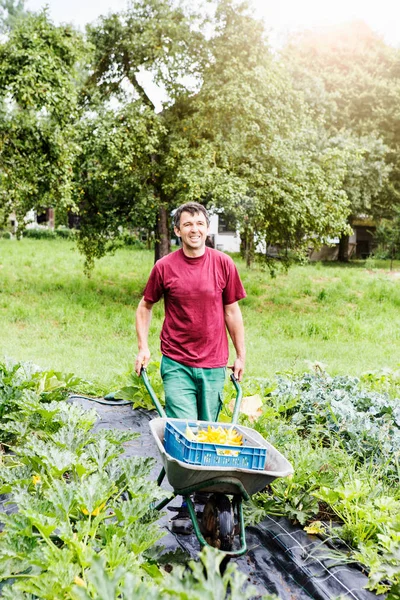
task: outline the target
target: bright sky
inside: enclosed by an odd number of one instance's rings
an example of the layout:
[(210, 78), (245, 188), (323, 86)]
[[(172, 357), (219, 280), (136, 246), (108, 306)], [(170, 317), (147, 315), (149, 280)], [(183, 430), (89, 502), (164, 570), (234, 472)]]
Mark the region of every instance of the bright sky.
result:
[(316, 27), (337, 25), (354, 20), (363, 20), (376, 32), (383, 36), (386, 42), (396, 46), (400, 46), (400, 30), (399, 26), (400, 10), (400, 0), (255, 0), (254, 4), (258, 14), (264, 18), (267, 28), (272, 27), (278, 39), (293, 31)]
[[(256, 9), (258, 15), (264, 18), (267, 28), (271, 28), (273, 34), (271, 40), (282, 41), (287, 33), (296, 30), (319, 26), (337, 25), (350, 20), (359, 19), (363, 20), (375, 31), (381, 34), (388, 43), (400, 46), (400, 0), (253, 0), (253, 4)], [(98, 16), (123, 9), (127, 6), (127, 0), (27, 0), (26, 5), (28, 9), (37, 10), (48, 4), (50, 11), (50, 15), (56, 23), (69, 22), (83, 28), (86, 23), (94, 21)]]

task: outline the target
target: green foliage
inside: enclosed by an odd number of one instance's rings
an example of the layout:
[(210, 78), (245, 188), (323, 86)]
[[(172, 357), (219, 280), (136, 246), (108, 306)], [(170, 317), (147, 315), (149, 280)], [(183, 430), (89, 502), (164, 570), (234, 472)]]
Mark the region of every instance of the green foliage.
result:
[(62, 227), (61, 227), (54, 230), (45, 228), (38, 228), (26, 229), (23, 233), (23, 237), (31, 239), (46, 239), (50, 240), (57, 239), (74, 239), (76, 234), (74, 230)]
[(381, 466), (381, 476), (398, 479), (399, 474), (398, 467), (400, 455), (400, 415), (399, 398), (391, 398), (386, 394), (360, 389), (358, 378), (342, 377), (330, 377), (323, 372), (315, 374), (306, 374), (301, 377), (292, 379), (278, 378), (278, 385), (271, 395), (296, 400), (296, 404), (290, 410), (292, 423), (306, 432), (312, 432), (319, 425), (328, 439), (340, 439), (341, 447), (358, 461)]
[(158, 207), (152, 183), (153, 166), (151, 158), (159, 145), (163, 130), (157, 116), (138, 102), (134, 102), (118, 110), (97, 108), (96, 113), (81, 120), (76, 132), (81, 139), (80, 148), (74, 167), (74, 192), (75, 202), (79, 209), (78, 247), (86, 257), (86, 269), (89, 273), (93, 266), (93, 259), (100, 257), (124, 243), (126, 239), (126, 228), (141, 227), (147, 230), (154, 228)]
[(25, 16), (25, 0), (0, 0), (0, 33), (6, 32), (12, 29), (16, 24), (20, 18)]
[(399, 50), (386, 45), (380, 36), (363, 23), (354, 22), (323, 32), (304, 32), (293, 37), (283, 54), (296, 86), (304, 95), (315, 117), (323, 122), (329, 136), (344, 140), (350, 152), (347, 161), (347, 176), (343, 186), (351, 202), (351, 215), (368, 214), (379, 218), (390, 215), (393, 207), (398, 203), (399, 180), (398, 147), (400, 142), (398, 125), (400, 116), (396, 100), (400, 83), (397, 65)]
[[(379, 245), (379, 250), (380, 256), (391, 259), (391, 267), (394, 259), (400, 256), (400, 207), (394, 207), (393, 211), (393, 215), (391, 219), (382, 219), (377, 226), (375, 237)], [(374, 251), (374, 255), (379, 253)]]
[(178, 130), (171, 136), (171, 158), (168, 164), (176, 167), (166, 173), (168, 186), (180, 200), (206, 198), (209, 204), (217, 208), (224, 207), (235, 215), (243, 239), (255, 239), (268, 251), (269, 246), (280, 246), (287, 251), (280, 256), (283, 260), (290, 260), (289, 250), (302, 251), (309, 243), (309, 235), (321, 240), (339, 233), (346, 227), (347, 201), (341, 190), (343, 171), (341, 154), (331, 148), (321, 148), (320, 133), (311, 121), (307, 110), (301, 99), (294, 91), (287, 75), (268, 50), (261, 24), (250, 17), (244, 6), (234, 7), (230, 2), (221, 2), (217, 10), (215, 35), (209, 46), (214, 58), (205, 70), (202, 88), (190, 101), (188, 108), (181, 105), (176, 116), (171, 112), (166, 116)]
[(400, 369), (395, 369), (386, 368), (376, 371), (370, 371), (363, 373), (360, 379), (362, 383), (363, 387), (375, 391), (384, 392), (388, 394), (392, 397), (395, 396), (400, 388)]
[[(293, 42), (280, 58), (271, 53), (262, 23), (254, 17), (246, 4), (225, 0), (214, 0), (205, 12), (189, 3), (177, 4), (171, 0), (134, 1), (124, 12), (103, 17), (87, 29), (87, 43), (70, 27), (54, 27), (45, 13), (17, 18), (0, 46), (0, 141), (3, 170), (0, 174), (0, 210), (3, 220), (14, 210), (21, 229), (26, 211), (53, 205), (65, 224), (69, 212), (79, 221), (78, 246), (86, 259), (85, 270), (89, 274), (96, 260), (125, 242), (125, 229), (142, 228), (155, 243), (156, 258), (170, 250), (169, 214), (180, 203), (197, 199), (212, 208), (233, 213), (238, 226), (248, 267), (258, 248), (273, 273), (272, 251), (279, 253), (280, 264), (289, 265), (295, 257), (303, 259), (311, 242), (316, 247), (336, 236), (349, 234), (348, 219), (361, 212), (391, 218), (399, 187), (398, 144), (398, 93), (397, 52), (366, 28), (356, 24), (324, 41), (309, 35)], [(157, 107), (145, 83), (148, 77), (165, 92), (165, 99)], [(11, 19), (23, 10), (23, 2), (3, 0), (1, 7)]]
[[(188, 91), (183, 83), (179, 83), (179, 79), (189, 75), (195, 76), (207, 54), (203, 48), (204, 38), (202, 29), (205, 20), (182, 3), (178, 5), (170, 0), (137, 0), (131, 4), (126, 11), (100, 18), (98, 22), (88, 28), (89, 39), (94, 48), (94, 73), (89, 83), (98, 82), (101, 93), (107, 98), (111, 93), (121, 97), (131, 97), (132, 91), (127, 92), (121, 84), (122, 79), (133, 85), (135, 96), (140, 98), (145, 105), (154, 108), (153, 103), (146, 93), (139, 74), (141, 69), (147, 69), (154, 74), (156, 82), (164, 86), (171, 99)], [(89, 86), (88, 93), (92, 91)]]
[[(95, 259), (114, 249), (119, 240), (122, 227), (140, 226), (151, 232), (155, 230), (159, 211), (173, 208), (175, 201), (167, 192), (163, 179), (163, 162), (168, 161), (167, 127), (165, 117), (166, 110), (157, 113), (143, 83), (139, 72), (150, 72), (157, 83), (163, 85), (171, 98), (187, 96), (187, 88), (180, 83), (199, 68), (199, 49), (205, 40), (200, 33), (196, 16), (186, 14), (170, 0), (153, 0), (149, 3), (140, 1), (132, 3), (127, 11), (101, 18), (96, 25), (88, 28), (88, 37), (94, 48), (93, 71), (85, 88), (88, 112), (80, 122), (81, 151), (75, 169), (75, 195), (81, 224), (78, 245), (86, 258), (86, 269), (89, 273)], [(110, 98), (118, 99), (119, 110), (109, 108)], [(162, 233), (169, 238), (169, 229)]]
[[(304, 104), (292, 89), (290, 80), (269, 51), (262, 23), (253, 18), (245, 5), (223, 0), (214, 3), (215, 14), (205, 19), (166, 0), (152, 0), (151, 7), (140, 1), (134, 2), (126, 12), (101, 19), (96, 26), (89, 28), (89, 38), (95, 49), (93, 73), (85, 90), (97, 116), (82, 121), (82, 154), (77, 163), (77, 201), (82, 227), (78, 244), (87, 259), (87, 271), (93, 266), (93, 260), (114, 249), (119, 237), (119, 226), (127, 224), (156, 228), (156, 243), (164, 239), (163, 253), (169, 250), (168, 212), (182, 202), (199, 200), (213, 207), (233, 212), (245, 239), (255, 232), (263, 246), (278, 245), (286, 249), (281, 258), (288, 262), (291, 256), (288, 251), (304, 252), (309, 235), (321, 242), (346, 230), (348, 203), (342, 188), (345, 171), (343, 153), (339, 148), (320, 147), (320, 132), (314, 125)], [(146, 70), (169, 93), (161, 111), (157, 112), (138, 75), (141, 70)], [(101, 97), (107, 100), (117, 97), (122, 104), (118, 115), (102, 108)]]
[[(241, 598), (249, 599), (254, 597), (257, 591), (252, 585), (246, 585), (246, 576), (238, 571), (235, 564), (230, 563), (221, 579), (219, 572), (223, 556), (213, 549), (209, 548), (205, 548), (200, 556), (200, 561), (192, 561), (189, 563), (190, 571), (185, 572), (182, 568), (178, 569), (173, 573), (174, 577), (164, 588), (170, 594), (166, 597), (188, 599), (205, 600), (209, 598), (214, 600), (218, 600), (219, 598), (237, 600)], [(275, 596), (267, 595), (261, 597), (264, 600), (274, 600)]]
[(291, 374), (277, 376), (276, 387), (266, 395), (263, 414), (254, 426), (285, 454), (294, 466), (294, 475), (288, 479), (278, 479), (271, 483), (266, 492), (261, 492), (253, 497), (253, 503), (247, 507), (247, 519), (251, 522), (260, 521), (265, 513), (287, 517), (302, 524), (312, 523), (310, 529), (325, 539), (344, 542), (348, 550), (347, 558), (336, 552), (336, 559), (357, 561), (366, 567), (370, 574), (368, 587), (381, 594), (400, 582), (400, 565), (398, 553), (399, 509), (399, 496), (398, 492), (400, 441), (399, 399), (388, 395), (385, 389), (398, 393), (398, 387), (392, 383), (392, 375), (366, 374), (363, 387), (358, 378), (345, 376), (331, 377), (319, 367), (312, 372), (298, 376)]
[(58, 401), (65, 399), (68, 393), (76, 386), (81, 384), (82, 380), (71, 374), (64, 374), (53, 371), (42, 371), (35, 365), (24, 363), (5, 362), (0, 363), (0, 425), (1, 439), (3, 443), (8, 442), (18, 436), (28, 436), (32, 430), (47, 430), (48, 426), (51, 430), (55, 427), (54, 416), (55, 412), (60, 412), (57, 405)]
[(29, 12), (24, 19), (18, 21), (7, 37), (0, 45), (0, 139), (2, 170), (0, 176), (1, 205), (4, 210), (4, 219), (14, 210), (20, 229), (24, 229), (24, 216), (32, 208), (38, 209), (50, 206), (66, 206), (72, 203), (71, 186), (72, 167), (76, 148), (73, 122), (77, 113), (77, 77), (76, 64), (83, 56), (84, 45), (81, 36), (68, 27), (56, 27), (50, 23), (45, 12), (37, 15)]
[(1, 87), (3, 96), (7, 93), (21, 110), (32, 109), (39, 111), (44, 109), (62, 123), (74, 113), (76, 102), (76, 92), (74, 80), (76, 62), (81, 56), (83, 49), (83, 43), (79, 35), (69, 27), (56, 27), (49, 22), (45, 12), (37, 15), (31, 13), (12, 31), (1, 47), (0, 58), (1, 62), (0, 77)]
[[(224, 574), (220, 576), (220, 567), (223, 555), (208, 547), (200, 554), (198, 562), (190, 561), (188, 568), (175, 566), (170, 574), (162, 571), (150, 556), (156, 555), (155, 545), (163, 535), (156, 523), (159, 514), (150, 507), (170, 494), (148, 479), (155, 460), (149, 458), (136, 457), (120, 459), (124, 451), (122, 443), (134, 438), (137, 434), (125, 431), (101, 430), (98, 434), (91, 431), (96, 415), (95, 411), (84, 411), (80, 406), (63, 402), (45, 402), (43, 397), (53, 376), (39, 377), (30, 365), (21, 364), (3, 371), (3, 379), (20, 399), (20, 412), (14, 412), (14, 424), (27, 425), (24, 433), (15, 438), (11, 453), (2, 455), (0, 463), (0, 494), (8, 494), (17, 511), (1, 511), (2, 535), (0, 549), (0, 582), (5, 583), (1, 593), (4, 598), (34, 598), (52, 600), (56, 597), (72, 600), (105, 598), (109, 600), (143, 598), (232, 599), (253, 598), (256, 591), (234, 564), (229, 565)], [(37, 427), (36, 416), (42, 417), (42, 427)], [(21, 394), (29, 390), (30, 394), (23, 399)], [(264, 596), (265, 600), (273, 600), (273, 596)]]
[[(161, 597), (166, 598), (186, 600), (224, 600), (229, 598), (233, 600), (254, 598), (256, 590), (252, 585), (246, 585), (246, 577), (238, 571), (236, 565), (230, 564), (221, 578), (219, 568), (222, 558), (212, 548), (205, 548), (199, 556), (199, 562), (191, 561), (186, 569), (175, 567), (173, 571), (159, 579), (158, 586), (152, 585), (148, 582), (144, 583), (137, 574), (128, 572), (123, 568), (116, 569), (113, 574), (108, 575), (106, 570), (104, 561), (100, 559), (94, 560), (87, 574), (88, 584), (85, 589), (75, 587), (71, 597), (74, 600), (86, 600), (100, 598), (131, 600), (144, 597), (155, 600)], [(276, 596), (264, 595), (261, 600), (274, 600)]]
[(338, 484), (332, 489), (321, 486), (319, 490), (314, 492), (314, 496), (330, 505), (343, 523), (341, 533), (342, 538), (356, 547), (373, 539), (377, 540), (378, 534), (382, 535), (383, 531), (394, 536), (399, 524), (399, 501), (392, 496), (383, 496), (381, 486), (376, 486), (372, 481), (368, 483), (360, 479), (356, 478), (351, 481), (346, 481), (343, 485)]
[[(154, 410), (154, 405), (140, 376), (140, 379), (134, 371), (128, 374), (128, 384), (117, 391), (114, 395), (115, 399), (117, 399), (132, 402), (132, 407), (134, 408), (141, 407), (150, 410)], [(164, 391), (160, 373), (160, 363), (153, 361), (147, 366), (147, 373), (151, 382), (151, 385), (158, 399), (163, 403)]]
[(56, 234), (54, 230), (45, 228), (36, 228), (32, 229), (26, 229), (23, 234), (23, 238), (24, 237), (32, 239), (47, 239), (49, 240), (56, 239)]
[[(5, 580), (17, 576), (16, 590), (45, 598), (70, 592), (76, 578), (82, 575), (99, 553), (106, 558), (107, 568), (112, 571), (118, 567), (118, 562), (139, 572), (142, 561), (141, 554), (159, 539), (160, 533), (154, 523), (155, 517), (149, 507), (151, 502), (165, 498), (165, 493), (155, 484), (144, 481), (153, 465), (153, 460), (135, 458), (118, 460), (123, 451), (121, 442), (133, 438), (137, 434), (110, 431), (96, 434), (90, 432), (96, 418), (95, 411), (86, 412), (80, 406), (61, 402), (46, 402), (54, 375), (40, 376), (28, 365), (17, 365), (7, 371), (3, 367), (3, 382), (8, 384), (8, 395), (13, 394), (19, 409), (7, 413), (7, 420), (24, 425), (25, 430), (19, 435), (15, 433), (13, 453), (3, 456), (0, 467), (1, 493), (12, 493), (12, 499), (19, 509), (17, 513), (1, 515), (4, 527), (0, 552), (1, 579)], [(122, 499), (123, 491), (127, 496), (127, 502)]]

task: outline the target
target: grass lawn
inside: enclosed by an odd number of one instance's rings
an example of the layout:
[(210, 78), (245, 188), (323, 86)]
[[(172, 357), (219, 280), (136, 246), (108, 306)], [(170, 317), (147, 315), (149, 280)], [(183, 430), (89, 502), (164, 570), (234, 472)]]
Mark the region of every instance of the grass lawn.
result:
[[(153, 253), (126, 247), (98, 262), (90, 280), (83, 275), (83, 261), (72, 242), (61, 240), (35, 240), (25, 239), (20, 241), (0, 240), (0, 325), (2, 333), (1, 354), (14, 360), (31, 361), (43, 367), (74, 373), (111, 389), (125, 381), (126, 373), (132, 369), (136, 348), (134, 328), (134, 314), (153, 262)], [(245, 322), (248, 352), (247, 377), (272, 377), (275, 372), (291, 370), (297, 372), (308, 370), (308, 361), (325, 363), (329, 373), (359, 375), (366, 371), (397, 368), (400, 362), (400, 263), (395, 263), (392, 273), (388, 263), (371, 261), (352, 263), (348, 266), (317, 263), (305, 266), (295, 266), (273, 279), (258, 266), (248, 271), (239, 257), (235, 258), (248, 295), (241, 303)], [(164, 309), (161, 303), (155, 307), (150, 336), (153, 360), (160, 358), (158, 337)]]

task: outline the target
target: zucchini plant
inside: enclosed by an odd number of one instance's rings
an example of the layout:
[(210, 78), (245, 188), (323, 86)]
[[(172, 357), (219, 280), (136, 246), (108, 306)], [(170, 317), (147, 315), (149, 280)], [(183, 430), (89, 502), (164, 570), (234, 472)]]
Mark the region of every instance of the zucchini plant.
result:
[(221, 556), (209, 548), (200, 553), (200, 562), (191, 562), (188, 569), (175, 564), (170, 572), (165, 571), (154, 557), (163, 534), (157, 523), (159, 515), (151, 506), (169, 495), (148, 477), (155, 461), (151, 458), (124, 457), (123, 443), (136, 437), (134, 432), (102, 429), (94, 434), (93, 426), (97, 419), (96, 410), (85, 411), (80, 405), (62, 401), (73, 379), (33, 369), (23, 364), (11, 365), (2, 364), (0, 398), (5, 409), (0, 420), (4, 445), (0, 453), (0, 493), (2, 501), (0, 547), (0, 586), (3, 599), (14, 600), (84, 600), (104, 598), (118, 600), (164, 598), (196, 600), (251, 599), (256, 592), (234, 565), (229, 565), (222, 577), (219, 571)]

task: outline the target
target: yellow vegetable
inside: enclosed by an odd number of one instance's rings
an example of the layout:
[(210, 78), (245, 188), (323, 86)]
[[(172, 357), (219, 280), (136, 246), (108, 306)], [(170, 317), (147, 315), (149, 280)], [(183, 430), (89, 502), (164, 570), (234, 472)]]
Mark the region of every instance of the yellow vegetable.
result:
[(304, 530), (309, 534), (321, 534), (325, 533), (326, 529), (321, 521), (312, 521), (309, 526), (304, 527)]
[(221, 427), (221, 426), (216, 427), (208, 425), (207, 429), (200, 429), (197, 435), (188, 427), (186, 428), (185, 435), (189, 440), (204, 443), (210, 443), (233, 446), (243, 446), (243, 436), (238, 433), (232, 426), (230, 429)]
[[(104, 502), (99, 506), (97, 507), (90, 513), (92, 516), (98, 516), (101, 510), (105, 507), (106, 503)], [(90, 512), (85, 508), (81, 508), (82, 513), (86, 515), (90, 514), (88, 513)]]
[(187, 426), (185, 432), (185, 437), (191, 441), (197, 441), (197, 437), (196, 436), (193, 432), (189, 426)]

